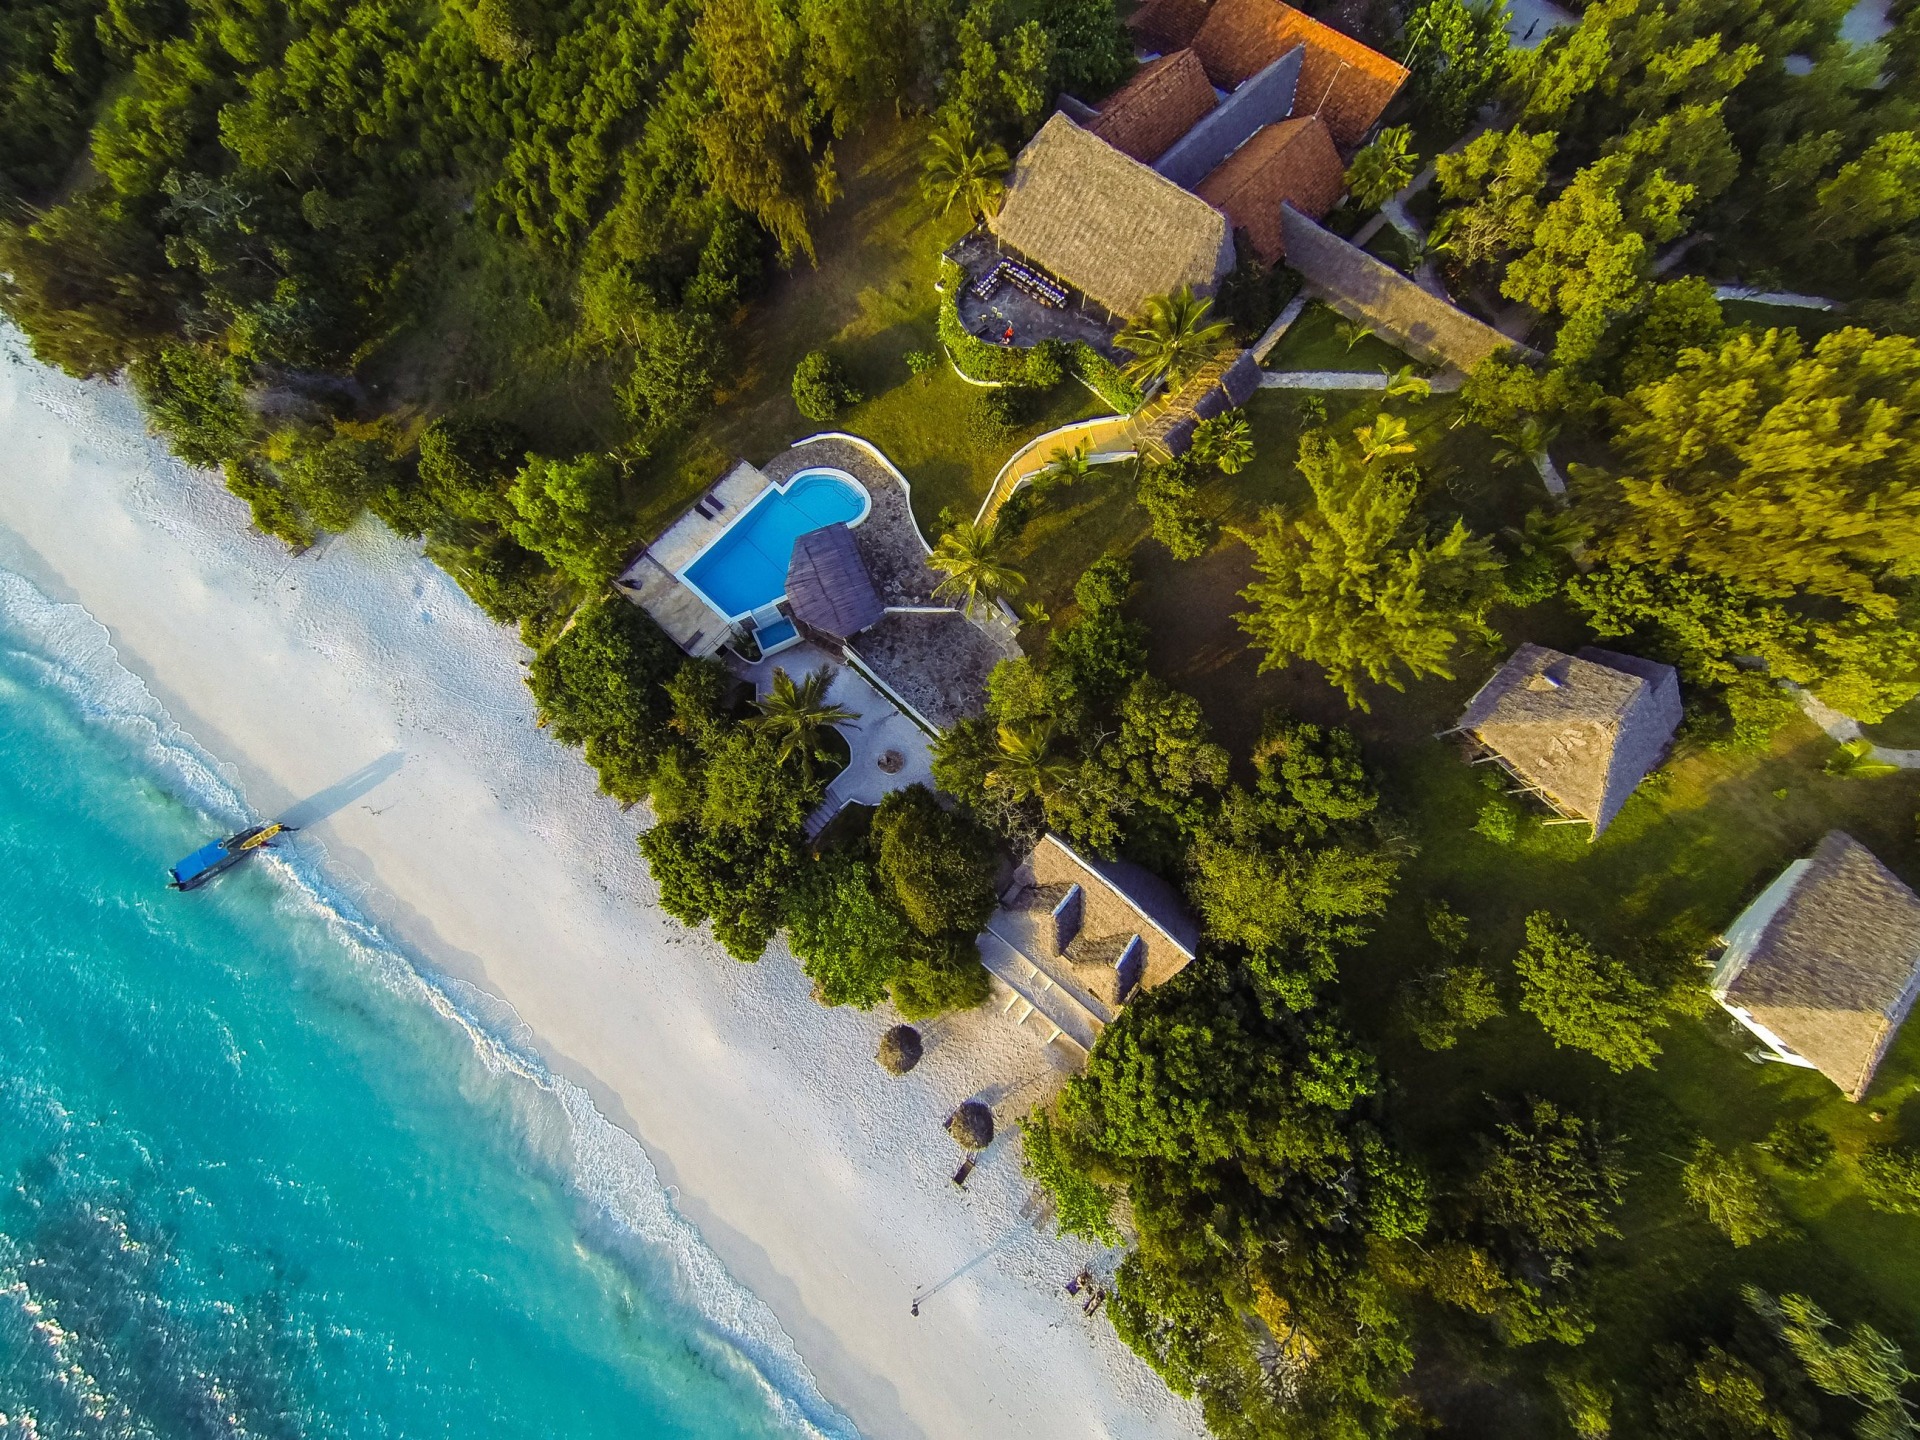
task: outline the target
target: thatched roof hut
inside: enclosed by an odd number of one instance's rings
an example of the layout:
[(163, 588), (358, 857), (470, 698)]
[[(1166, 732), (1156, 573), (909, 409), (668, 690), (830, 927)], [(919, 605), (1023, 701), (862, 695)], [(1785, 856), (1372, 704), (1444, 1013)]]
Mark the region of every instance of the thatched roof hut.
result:
[(1184, 49), (1145, 64), (1132, 79), (1101, 106), (1095, 119), (1086, 126), (1089, 132), (1142, 163), (1151, 165), (1218, 104), (1218, 98), (1196, 54)]
[(1775, 1059), (1820, 1070), (1854, 1102), (1865, 1094), (1877, 1066), (1920, 993), (1920, 898), (1862, 845), (1844, 832), (1829, 832), (1810, 857), (1792, 863), (1732, 925), (1709, 987), (1717, 1001), (1764, 1042)]
[(876, 1055), (876, 1063), (891, 1074), (897, 1076), (905, 1074), (913, 1069), (923, 1057), (923, 1042), (920, 1033), (913, 1025), (895, 1024), (882, 1035)]
[(880, 621), (885, 612), (850, 530), (844, 523), (837, 523), (800, 535), (793, 544), (787, 575), (787, 595), (794, 619), (804, 627), (839, 643)]
[(1232, 90), (1298, 45), (1307, 47), (1292, 107), (1295, 115), (1320, 115), (1342, 150), (1359, 146), (1409, 76), (1409, 70), (1371, 48), (1279, 0), (1215, 0), (1192, 42), (1216, 87)]
[(1595, 838), (1608, 826), (1637, 784), (1661, 761), (1683, 716), (1676, 673), (1670, 666), (1589, 646), (1571, 656), (1528, 642), (1474, 696), (1456, 728), (1469, 734), (1487, 753), (1564, 816), (1590, 822)]
[(1188, 287), (1210, 296), (1235, 262), (1230, 225), (1220, 211), (1056, 112), (1022, 151), (1011, 175), (1003, 206), (989, 223), (999, 241), (1119, 317), (1138, 315), (1148, 297)]
[(1281, 206), (1288, 203), (1317, 220), (1333, 209), (1346, 189), (1345, 167), (1324, 121), (1318, 115), (1285, 120), (1260, 130), (1198, 184), (1196, 193), (1226, 214), (1238, 233), (1243, 233), (1263, 264), (1272, 266), (1285, 255)]
[(956, 1143), (971, 1151), (982, 1151), (991, 1144), (995, 1133), (995, 1123), (991, 1108), (981, 1101), (969, 1099), (961, 1104), (948, 1119), (946, 1127)]

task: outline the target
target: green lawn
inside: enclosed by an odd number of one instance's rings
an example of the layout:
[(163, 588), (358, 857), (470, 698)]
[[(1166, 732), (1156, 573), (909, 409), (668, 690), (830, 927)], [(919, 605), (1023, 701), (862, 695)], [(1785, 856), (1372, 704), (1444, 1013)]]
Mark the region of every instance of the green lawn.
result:
[(1899, 708), (1881, 722), (1863, 727), (1864, 732), (1873, 740), (1882, 745), (1895, 748), (1920, 748), (1920, 699), (1916, 699)]
[(1338, 331), (1344, 319), (1325, 305), (1313, 302), (1297, 318), (1264, 362), (1268, 370), (1394, 371), (1409, 363), (1409, 357), (1378, 337), (1370, 334), (1350, 347)]
[[(961, 211), (939, 216), (919, 192), (919, 159), (925, 123), (887, 125), (842, 147), (845, 195), (817, 227), (818, 268), (800, 264), (745, 310), (735, 327), (736, 379), (704, 424), (650, 468), (639, 516), (642, 533), (654, 533), (738, 458), (762, 462), (796, 439), (826, 428), (859, 434), (879, 446), (912, 482), (916, 515), (925, 529), (945, 505), (970, 517), (1008, 456), (1035, 433), (1102, 410), (1086, 388), (1070, 381), (1045, 397), (1030, 422), (1005, 435), (981, 435), (973, 417), (982, 393), (944, 365), (925, 381), (912, 377), (904, 359), (911, 350), (938, 353), (935, 282), (940, 254), (970, 223)], [(826, 427), (807, 420), (794, 408), (789, 388), (795, 364), (813, 349), (828, 349), (841, 358), (868, 399)]]
[[(1582, 827), (1529, 823), (1511, 847), (1483, 840), (1471, 827), (1490, 790), (1443, 732), (1512, 644), (1523, 638), (1570, 649), (1592, 641), (1578, 617), (1555, 603), (1493, 617), (1507, 644), (1460, 656), (1454, 678), (1369, 690), (1370, 712), (1353, 712), (1314, 667), (1298, 664), (1265, 673), (1231, 618), (1250, 575), (1249, 552), (1227, 531), (1201, 559), (1181, 564), (1148, 537), (1146, 517), (1131, 500), (1131, 466), (1118, 466), (1053, 496), (1019, 538), (1019, 561), (1031, 580), (1020, 598), (1069, 614), (1072, 579), (1101, 553), (1131, 553), (1138, 585), (1129, 610), (1148, 627), (1153, 670), (1200, 698), (1218, 737), (1242, 762), (1268, 708), (1356, 730), (1378, 770), (1409, 853), (1399, 894), (1372, 942), (1347, 963), (1340, 995), (1347, 1020), (1382, 1059), (1397, 1123), (1426, 1166), (1442, 1180), (1467, 1168), (1496, 1103), (1536, 1092), (1599, 1117), (1622, 1133), (1634, 1178), (1619, 1240), (1600, 1256), (1595, 1304), (1598, 1332), (1582, 1355), (1614, 1375), (1643, 1369), (1655, 1342), (1689, 1338), (1731, 1313), (1741, 1283), (1804, 1290), (1847, 1318), (1869, 1318), (1913, 1346), (1920, 1343), (1920, 1220), (1878, 1214), (1860, 1199), (1850, 1158), (1870, 1139), (1920, 1139), (1920, 1105), (1903, 1103), (1920, 1085), (1920, 1025), (1911, 1026), (1886, 1061), (1867, 1104), (1852, 1106), (1817, 1073), (1748, 1061), (1749, 1039), (1716, 1009), (1673, 1019), (1657, 1069), (1617, 1077), (1584, 1053), (1554, 1049), (1532, 1017), (1515, 1012), (1511, 966), (1528, 912), (1548, 907), (1623, 954), (1647, 936), (1714, 936), (1783, 867), (1835, 826), (1847, 829), (1911, 882), (1920, 882), (1914, 821), (1920, 772), (1870, 780), (1837, 780), (1821, 771), (1832, 742), (1797, 720), (1766, 754), (1726, 754), (1686, 742), (1596, 844)], [(1785, 1116), (1808, 1116), (1834, 1133), (1844, 1158), (1811, 1182), (1767, 1170), (1801, 1235), (1736, 1251), (1683, 1201), (1678, 1162), (1703, 1133), (1724, 1147), (1756, 1141)], [(1423, 909), (1440, 898), (1464, 912), (1507, 994), (1510, 1013), (1441, 1055), (1419, 1049), (1397, 1019), (1397, 998), (1408, 973), (1434, 962)], [(1443, 397), (1399, 409), (1413, 424), (1436, 513), (1458, 512), (1484, 534), (1515, 523), (1546, 498), (1531, 470), (1495, 464), (1490, 437), (1456, 419), (1456, 401)], [(1518, 1353), (1467, 1342), (1433, 1372), (1447, 1374), (1446, 1408), (1467, 1435), (1541, 1434), (1542, 1416), (1530, 1406), (1542, 1368), (1568, 1354), (1549, 1344)], [(1248, 407), (1259, 455), (1240, 475), (1210, 481), (1201, 502), (1227, 526), (1249, 525), (1265, 506), (1304, 504), (1307, 489), (1292, 461), (1300, 424), (1295, 396), (1265, 390)], [(1330, 424), (1346, 429), (1371, 417), (1374, 397), (1329, 397)], [(1917, 704), (1882, 729), (1920, 723)]]

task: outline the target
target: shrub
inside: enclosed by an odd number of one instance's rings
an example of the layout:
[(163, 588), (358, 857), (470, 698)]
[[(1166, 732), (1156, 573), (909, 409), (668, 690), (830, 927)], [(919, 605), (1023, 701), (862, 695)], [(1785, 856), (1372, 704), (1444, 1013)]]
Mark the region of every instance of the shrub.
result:
[(860, 402), (863, 396), (853, 384), (839, 361), (824, 351), (812, 351), (797, 364), (792, 381), (792, 394), (796, 407), (805, 418), (820, 423), (831, 422), (845, 409)]
[(1502, 796), (1491, 796), (1483, 802), (1473, 827), (1474, 833), (1495, 844), (1511, 845), (1518, 839), (1520, 814), (1514, 805)]
[(1701, 1138), (1682, 1173), (1682, 1188), (1689, 1199), (1704, 1209), (1710, 1222), (1740, 1248), (1770, 1237), (1787, 1233), (1790, 1228), (1765, 1180), (1741, 1153), (1723, 1154), (1709, 1140)]
[(1409, 1026), (1418, 1042), (1428, 1050), (1443, 1051), (1454, 1047), (1460, 1033), (1501, 1016), (1505, 1012), (1490, 976), (1477, 965), (1455, 965), (1433, 971), (1416, 982), (1405, 1001), (1404, 1012)]
[(152, 424), (167, 440), (175, 455), (188, 464), (210, 469), (243, 456), (251, 442), (254, 425), (243, 394), (219, 360), (207, 350), (182, 344), (169, 344), (135, 361), (128, 370), (131, 383)]
[(1121, 1237), (1112, 1217), (1115, 1194), (1091, 1178), (1069, 1150), (1064, 1133), (1056, 1127), (1045, 1109), (1035, 1109), (1022, 1121), (1023, 1169), (1045, 1192), (1053, 1203), (1060, 1231), (1102, 1244), (1117, 1244)]
[(1737, 675), (1725, 688), (1723, 696), (1731, 721), (1730, 731), (1720, 748), (1737, 751), (1758, 751), (1768, 748), (1775, 733), (1798, 714), (1798, 704), (1777, 682), (1764, 674), (1748, 671)]
[(971, 1008), (985, 1002), (990, 992), (988, 973), (980, 962), (973, 936), (969, 935), (936, 941), (922, 941), (893, 979), (891, 993), (896, 1009), (909, 1021), (928, 1018), (953, 1010)]
[(1584, 937), (1543, 910), (1527, 917), (1526, 942), (1515, 963), (1521, 984), (1521, 1007), (1536, 1017), (1555, 1044), (1589, 1051), (1617, 1072), (1652, 1064), (1660, 1049), (1652, 1034), (1667, 1023), (1656, 991), (1617, 960), (1596, 951)]
[(910, 374), (925, 381), (939, 365), (939, 358), (934, 352), (915, 350), (907, 352), (904, 358)]
[(1876, 1144), (1867, 1147), (1860, 1160), (1866, 1198), (1875, 1209), (1894, 1214), (1920, 1214), (1920, 1151), (1911, 1147), (1891, 1144)]
[(1801, 1119), (1785, 1119), (1776, 1125), (1761, 1146), (1782, 1168), (1799, 1175), (1811, 1175), (1823, 1168), (1832, 1158), (1836, 1147), (1827, 1131), (1809, 1121)]
[(908, 919), (924, 936), (955, 934), (971, 938), (982, 928), (994, 908), (997, 856), (990, 838), (967, 816), (943, 808), (927, 788), (917, 785), (888, 795), (873, 815), (872, 826), (879, 875)]
[(280, 539), (296, 551), (304, 550), (312, 544), (315, 538), (313, 529), (283, 486), (263, 472), (261, 468), (244, 460), (228, 459), (222, 467), (228, 490), (249, 505), (254, 525), (263, 532)]
[(1196, 486), (1191, 476), (1192, 466), (1182, 459), (1169, 464), (1145, 466), (1141, 472), (1135, 498), (1149, 516), (1153, 534), (1177, 560), (1192, 560), (1205, 553), (1213, 538), (1214, 525), (1198, 508)]

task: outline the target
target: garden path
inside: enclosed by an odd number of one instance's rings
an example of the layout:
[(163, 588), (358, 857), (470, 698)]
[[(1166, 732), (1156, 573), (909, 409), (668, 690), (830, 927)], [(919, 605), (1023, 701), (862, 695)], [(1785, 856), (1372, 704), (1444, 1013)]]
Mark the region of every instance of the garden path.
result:
[[(1860, 722), (1819, 701), (1811, 692), (1789, 685), (1804, 713), (1837, 743), (1844, 745), (1865, 738)], [(1905, 769), (1920, 769), (1920, 750), (1892, 748), (1870, 743), (1866, 758)]]

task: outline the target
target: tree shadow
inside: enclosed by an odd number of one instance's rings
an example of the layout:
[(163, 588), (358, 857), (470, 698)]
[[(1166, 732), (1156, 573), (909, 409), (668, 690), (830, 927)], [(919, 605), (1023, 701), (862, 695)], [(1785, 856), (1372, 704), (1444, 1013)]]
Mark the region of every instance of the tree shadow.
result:
[(279, 817), (279, 822), (294, 830), (305, 829), (322, 822), (370, 792), (401, 769), (405, 759), (405, 751), (397, 749), (370, 762), (339, 781), (294, 804)]

